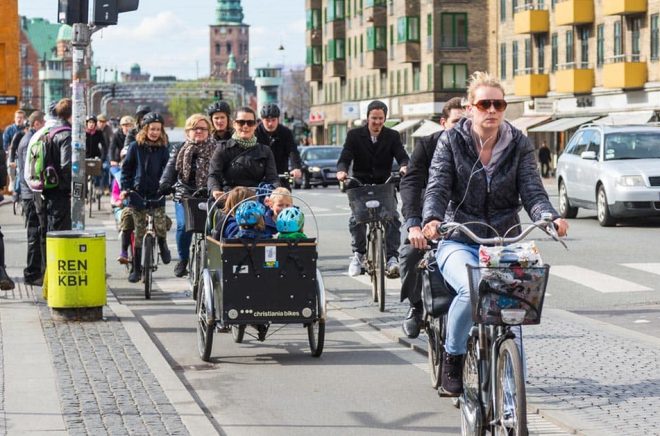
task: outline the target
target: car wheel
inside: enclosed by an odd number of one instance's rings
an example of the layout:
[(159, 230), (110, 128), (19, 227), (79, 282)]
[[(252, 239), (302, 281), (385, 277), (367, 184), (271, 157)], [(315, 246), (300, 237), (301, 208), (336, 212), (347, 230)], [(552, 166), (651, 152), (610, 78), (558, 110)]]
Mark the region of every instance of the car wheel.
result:
[(604, 187), (600, 186), (598, 190), (597, 197), (597, 217), (600, 225), (604, 227), (609, 227), (614, 225), (615, 221), (611, 215), (609, 209), (606, 195)]
[(567, 194), (567, 190), (564, 182), (562, 180), (559, 187), (559, 211), (562, 218), (575, 218), (578, 212), (578, 208), (570, 205), (569, 199)]

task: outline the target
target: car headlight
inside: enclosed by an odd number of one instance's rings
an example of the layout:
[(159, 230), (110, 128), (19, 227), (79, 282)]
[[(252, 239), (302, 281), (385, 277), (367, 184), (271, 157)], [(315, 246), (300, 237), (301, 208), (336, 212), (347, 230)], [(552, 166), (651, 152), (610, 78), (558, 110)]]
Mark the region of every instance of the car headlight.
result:
[(644, 186), (644, 180), (641, 176), (637, 175), (633, 175), (635, 176), (622, 176), (617, 179), (617, 184), (620, 186), (627, 187)]
[(309, 168), (309, 171), (312, 172), (320, 172), (321, 170), (321, 168), (317, 166), (313, 166)]

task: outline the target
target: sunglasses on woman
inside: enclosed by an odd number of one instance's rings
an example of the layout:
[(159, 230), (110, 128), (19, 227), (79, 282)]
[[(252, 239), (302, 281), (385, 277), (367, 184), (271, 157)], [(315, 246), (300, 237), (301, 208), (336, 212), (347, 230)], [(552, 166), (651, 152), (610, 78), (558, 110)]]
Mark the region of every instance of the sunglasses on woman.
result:
[(502, 113), (507, 107), (508, 103), (504, 100), (498, 99), (488, 99), (486, 100), (480, 100), (475, 103), (474, 102), (474, 106), (481, 111), (485, 112), (490, 109), (492, 105), (495, 109), (495, 110)]
[(250, 127), (251, 127), (255, 126), (256, 122), (255, 120), (248, 120), (238, 119), (233, 121), (241, 127), (246, 125)]

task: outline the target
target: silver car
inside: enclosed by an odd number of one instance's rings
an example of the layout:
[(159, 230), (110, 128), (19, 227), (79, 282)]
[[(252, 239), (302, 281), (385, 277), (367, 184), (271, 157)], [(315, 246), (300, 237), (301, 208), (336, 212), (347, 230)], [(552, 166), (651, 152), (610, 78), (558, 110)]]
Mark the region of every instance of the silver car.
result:
[(660, 216), (660, 125), (633, 125), (621, 126), (589, 124), (581, 127), (572, 137), (558, 161), (556, 172), (559, 192), (559, 211), (563, 218), (575, 218), (579, 208), (595, 209), (600, 226), (613, 226), (618, 220), (627, 218)]

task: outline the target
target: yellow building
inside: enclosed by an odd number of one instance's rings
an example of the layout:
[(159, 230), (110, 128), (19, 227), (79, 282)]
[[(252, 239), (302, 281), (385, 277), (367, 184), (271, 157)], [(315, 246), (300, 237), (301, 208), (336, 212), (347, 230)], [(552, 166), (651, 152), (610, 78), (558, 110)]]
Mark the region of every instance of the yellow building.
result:
[(20, 94), (20, 86), (19, 75), (20, 71), (19, 62), (19, 40), (20, 36), (17, 0), (0, 0), (0, 11), (2, 11), (2, 24), (0, 27), (0, 129), (2, 129), (13, 121), (14, 112), (18, 109), (18, 102)]
[(498, 36), (492, 40), (489, 52), (489, 70), (496, 72), (504, 83), (512, 111), (508, 114), (515, 124), (531, 133), (530, 137), (538, 142), (546, 140), (560, 151), (568, 136), (580, 125), (607, 116), (607, 122), (642, 123), (657, 119), (660, 108), (660, 0), (490, 0), (492, 33)]

